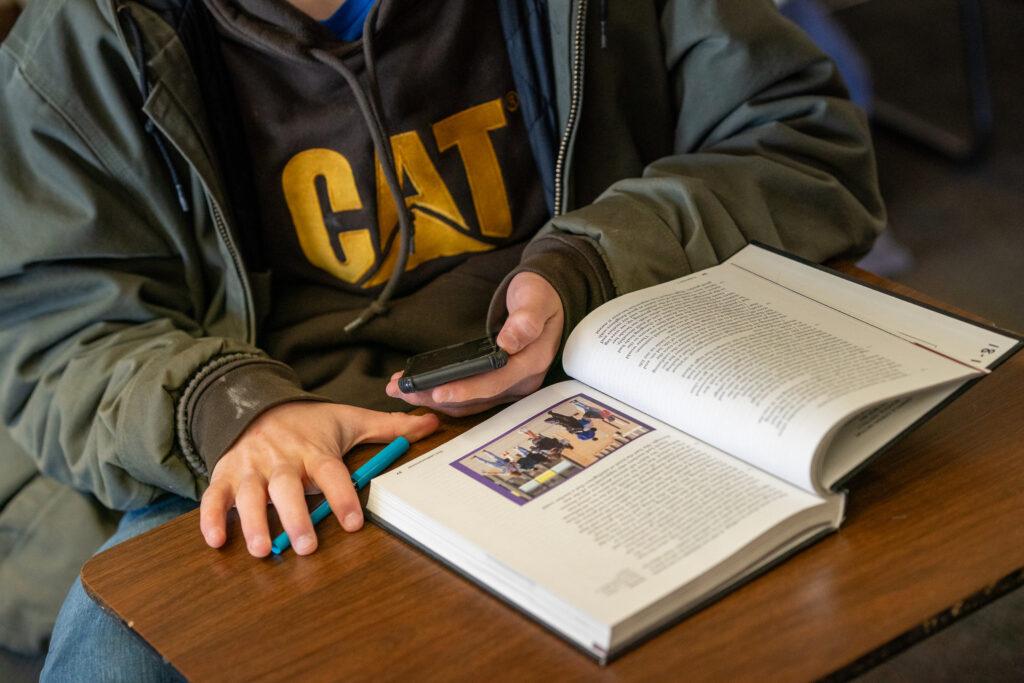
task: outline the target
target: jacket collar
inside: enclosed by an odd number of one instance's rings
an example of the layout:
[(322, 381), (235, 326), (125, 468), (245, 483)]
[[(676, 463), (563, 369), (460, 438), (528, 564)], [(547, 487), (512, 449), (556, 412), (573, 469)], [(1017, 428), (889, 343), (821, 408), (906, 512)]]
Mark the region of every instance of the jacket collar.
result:
[[(114, 24), (127, 53), (130, 53), (124, 27), (116, 18), (116, 5), (126, 5), (140, 29), (144, 43), (145, 65), (132, 64), (133, 69), (144, 68), (151, 87), (148, 97), (143, 104), (143, 111), (188, 162), (204, 182), (214, 198), (223, 204), (225, 198), (215, 160), (210, 132), (205, 120), (204, 108), (194, 70), (181, 37), (173, 27), (180, 25), (181, 14), (170, 15), (165, 7), (159, 13), (149, 6), (173, 4), (175, 0), (151, 0), (123, 3), (118, 0), (108, 0), (110, 11), (115, 12)], [(176, 3), (183, 9), (188, 0)], [(169, 19), (177, 20), (176, 24), (168, 24)]]

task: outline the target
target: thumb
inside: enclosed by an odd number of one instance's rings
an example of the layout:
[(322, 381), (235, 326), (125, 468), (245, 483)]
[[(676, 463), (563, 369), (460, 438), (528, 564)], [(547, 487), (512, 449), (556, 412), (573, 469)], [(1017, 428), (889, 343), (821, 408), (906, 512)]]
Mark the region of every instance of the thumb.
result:
[(344, 406), (349, 414), (342, 419), (348, 424), (357, 426), (353, 431), (355, 435), (354, 445), (362, 443), (388, 443), (401, 435), (411, 442), (417, 441), (433, 433), (439, 427), (439, 418), (433, 414), (415, 415), (399, 412), (386, 413), (348, 406)]
[(510, 354), (515, 354), (533, 342), (541, 335), (548, 320), (557, 313), (558, 296), (551, 285), (541, 276), (525, 271), (516, 276), (510, 285), (506, 298), (506, 303), (509, 315), (496, 340), (499, 346)]

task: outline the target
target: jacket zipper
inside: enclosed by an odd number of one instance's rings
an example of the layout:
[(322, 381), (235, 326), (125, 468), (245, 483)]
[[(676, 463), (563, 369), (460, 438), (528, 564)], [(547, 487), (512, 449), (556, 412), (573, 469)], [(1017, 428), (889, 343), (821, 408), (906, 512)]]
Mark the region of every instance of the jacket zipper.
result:
[[(256, 344), (255, 315), (251, 289), (244, 265), (222, 212), (206, 180), (189, 158), (174, 142), (172, 138), (168, 137), (176, 150), (188, 164), (191, 170), (198, 178), (208, 203), (217, 233), (230, 256), (231, 262), (242, 289), (243, 307), (243, 322), (245, 329), (245, 343)], [(154, 125), (166, 136), (164, 129), (154, 121)]]
[(573, 34), (571, 75), (570, 82), (570, 104), (566, 127), (560, 143), (555, 166), (555, 216), (562, 215), (568, 210), (568, 194), (565, 174), (568, 161), (569, 148), (578, 125), (580, 101), (582, 96), (585, 53), (585, 34), (587, 10), (587, 0), (579, 0), (577, 14)]
[(222, 213), (216, 201), (205, 187), (204, 181), (204, 187), (217, 231), (229, 254), (243, 290), (243, 294), (246, 337), (246, 342), (254, 345), (256, 340), (255, 327), (255, 317), (250, 290), (247, 280), (246, 272)]
[[(177, 151), (187, 162), (191, 170), (199, 180), (201, 186), (206, 197), (218, 236), (231, 258), (231, 262), (242, 289), (243, 307), (243, 322), (246, 336), (245, 342), (253, 346), (256, 342), (255, 315), (251, 289), (245, 268), (223, 214), (206, 180), (186, 154), (169, 138)], [(157, 128), (166, 135), (160, 125), (154, 122)]]
[[(244, 324), (247, 344), (256, 344), (255, 314), (251, 290), (244, 266), (222, 213), (205, 179), (188, 157), (178, 146), (174, 145), (177, 152), (186, 162), (199, 179), (208, 202), (217, 232), (229, 255), (242, 289)], [(115, 23), (115, 29), (122, 46), (131, 53), (131, 49), (120, 21)], [(154, 120), (148, 119), (157, 131), (174, 144), (163, 128)], [(176, 189), (179, 193), (179, 202), (181, 199), (181, 189), (176, 185)], [(144, 69), (145, 65), (137, 65), (137, 68)], [(116, 3), (112, 3), (116, 14)]]

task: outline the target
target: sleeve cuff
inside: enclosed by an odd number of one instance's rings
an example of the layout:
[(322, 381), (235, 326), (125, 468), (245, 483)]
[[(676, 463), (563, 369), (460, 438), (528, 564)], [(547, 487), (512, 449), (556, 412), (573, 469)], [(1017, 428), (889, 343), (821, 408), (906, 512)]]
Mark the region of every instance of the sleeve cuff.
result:
[(179, 435), (187, 440), (185, 451), (196, 452), (202, 461), (193, 464), (199, 465), (200, 473), (208, 477), (222, 456), (254, 420), (265, 411), (288, 402), (301, 401), (330, 402), (326, 398), (304, 391), (293, 370), (285, 364), (259, 356), (227, 358), (206, 368), (194, 383), (183, 402), (183, 414), (179, 415)]
[(513, 278), (521, 272), (532, 272), (545, 278), (559, 294), (564, 311), (563, 346), (573, 328), (591, 311), (615, 296), (612, 279), (599, 254), (588, 238), (581, 236), (552, 233), (536, 239), (528, 245), (518, 266), (508, 274), (497, 290), (491, 303), (488, 318), (488, 332), (493, 336), (497, 334), (504, 319), (507, 315), (506, 300), (507, 289)]

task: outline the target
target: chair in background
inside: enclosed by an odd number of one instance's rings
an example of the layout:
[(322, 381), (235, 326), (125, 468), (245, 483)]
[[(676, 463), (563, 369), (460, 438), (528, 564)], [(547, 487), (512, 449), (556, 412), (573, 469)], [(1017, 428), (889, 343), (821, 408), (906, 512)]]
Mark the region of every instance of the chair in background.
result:
[[(875, 97), (871, 111), (873, 119), (876, 124), (948, 160), (962, 164), (978, 161), (984, 155), (993, 131), (993, 110), (987, 59), (987, 46), (984, 16), (981, 0), (956, 0), (957, 19), (962, 51), (962, 63), (967, 89), (968, 130), (966, 136), (948, 130), (926, 119), (897, 102)], [(871, 0), (829, 0), (828, 5), (835, 12), (865, 3)]]

